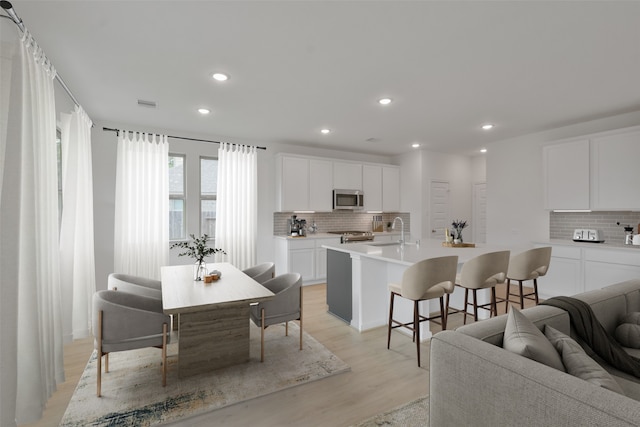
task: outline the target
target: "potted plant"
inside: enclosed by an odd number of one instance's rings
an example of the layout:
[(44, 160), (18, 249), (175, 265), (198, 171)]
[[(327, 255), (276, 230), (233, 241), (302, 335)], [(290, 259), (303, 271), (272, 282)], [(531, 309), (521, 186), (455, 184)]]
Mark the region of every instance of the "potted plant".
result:
[(459, 244), (463, 243), (462, 232), (462, 231), (466, 226), (467, 228), (467, 221), (455, 220), (452, 223), (452, 227), (454, 231), (454, 244)]
[(172, 249), (177, 247), (185, 249), (187, 250), (179, 254), (178, 256), (188, 256), (195, 259), (195, 269), (194, 280), (199, 281), (203, 280), (203, 279), (206, 274), (205, 257), (218, 253), (227, 254), (223, 249), (207, 247), (207, 242), (210, 237), (206, 234), (199, 238), (196, 238), (194, 234), (191, 234), (192, 242), (184, 241), (171, 244), (170, 248)]

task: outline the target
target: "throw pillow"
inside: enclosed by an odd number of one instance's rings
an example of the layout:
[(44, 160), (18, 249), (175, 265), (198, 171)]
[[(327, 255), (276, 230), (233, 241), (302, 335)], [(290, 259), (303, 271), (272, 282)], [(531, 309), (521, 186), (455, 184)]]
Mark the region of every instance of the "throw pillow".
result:
[(623, 319), (621, 323), (627, 323), (636, 324), (640, 325), (640, 312), (631, 312), (626, 315)]
[(620, 394), (624, 394), (623, 390), (611, 375), (594, 360), (588, 356), (581, 346), (574, 340), (570, 337), (548, 325), (545, 328), (545, 335), (561, 355), (565, 367), (570, 375), (577, 377)]
[(565, 368), (559, 355), (554, 347), (540, 330), (525, 316), (516, 308), (512, 307), (508, 315), (504, 333), (503, 344), (503, 348), (507, 350), (565, 372)]
[(622, 346), (630, 348), (640, 349), (640, 324), (630, 323), (623, 323), (616, 328), (615, 333), (615, 338)]

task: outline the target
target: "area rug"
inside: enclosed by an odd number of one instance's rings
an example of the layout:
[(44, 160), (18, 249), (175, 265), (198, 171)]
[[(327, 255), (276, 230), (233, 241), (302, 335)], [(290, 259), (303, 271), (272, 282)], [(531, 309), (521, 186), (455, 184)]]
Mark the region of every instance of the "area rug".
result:
[(398, 426), (407, 427), (428, 427), (429, 423), (429, 402), (428, 397), (423, 397), (388, 411), (374, 416), (352, 427)]
[(349, 371), (350, 367), (308, 334), (304, 332), (303, 351), (299, 351), (299, 330), (296, 322), (289, 322), (289, 335), (285, 336), (284, 325), (269, 326), (265, 334), (265, 363), (260, 363), (260, 329), (251, 324), (250, 362), (181, 380), (177, 375), (177, 343), (169, 344), (167, 387), (162, 388), (160, 367), (161, 353), (159, 349), (151, 348), (115, 353), (109, 356), (109, 373), (102, 375), (102, 397), (96, 397), (96, 352), (91, 356), (61, 422), (60, 426), (146, 426), (155, 425), (193, 416), (295, 386)]

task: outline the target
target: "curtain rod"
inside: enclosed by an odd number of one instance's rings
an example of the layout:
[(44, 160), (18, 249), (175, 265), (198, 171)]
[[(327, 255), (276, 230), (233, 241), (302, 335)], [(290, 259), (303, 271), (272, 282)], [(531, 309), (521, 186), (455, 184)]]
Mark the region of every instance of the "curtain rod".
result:
[[(220, 144), (221, 142), (218, 141), (201, 139), (185, 137), (167, 135), (168, 138), (178, 139), (192, 141), (200, 142), (204, 142)], [(120, 129), (118, 129), (103, 127), (103, 131), (108, 131), (115, 132), (119, 136)], [(150, 133), (154, 132), (142, 132), (126, 130), (122, 129), (126, 132)], [(266, 147), (256, 146), (257, 149), (266, 150)], [(242, 144), (231, 143), (231, 145), (244, 145)]]
[[(19, 29), (24, 33), (26, 30), (22, 20), (16, 13), (13, 9), (12, 5), (9, 1), (4, 0), (0, 1), (0, 5), (6, 12), (10, 16), (0, 15), (3, 17), (9, 19), (16, 24)], [(76, 106), (81, 107), (80, 103), (79, 103), (66, 84), (56, 69), (56, 79), (71, 99), (75, 104)]]

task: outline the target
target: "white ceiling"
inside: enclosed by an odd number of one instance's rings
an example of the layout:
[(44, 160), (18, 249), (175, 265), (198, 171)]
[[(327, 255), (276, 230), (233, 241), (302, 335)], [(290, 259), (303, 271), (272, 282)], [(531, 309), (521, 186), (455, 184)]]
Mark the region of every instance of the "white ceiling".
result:
[[(281, 142), (387, 155), (407, 152), (415, 141), (430, 150), (473, 154), (489, 142), (640, 109), (640, 1), (569, 2), (441, 1), (53, 1), (14, 0), (14, 8), (90, 116), (96, 120), (135, 125), (140, 130), (164, 129), (266, 143)], [(209, 77), (216, 71), (228, 73), (231, 79), (222, 85)], [(137, 99), (156, 101), (157, 110), (138, 106)], [(388, 96), (395, 102), (383, 108), (375, 101)], [(491, 132), (479, 130), (484, 122), (496, 123)], [(204, 106), (213, 112), (203, 117), (195, 111)], [(328, 137), (318, 132), (323, 126), (334, 130)]]

